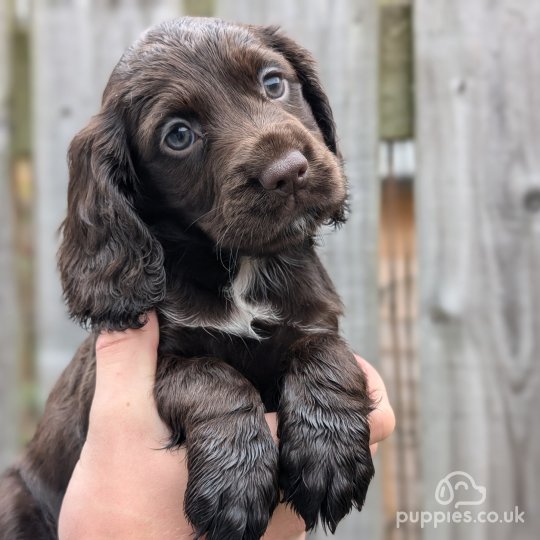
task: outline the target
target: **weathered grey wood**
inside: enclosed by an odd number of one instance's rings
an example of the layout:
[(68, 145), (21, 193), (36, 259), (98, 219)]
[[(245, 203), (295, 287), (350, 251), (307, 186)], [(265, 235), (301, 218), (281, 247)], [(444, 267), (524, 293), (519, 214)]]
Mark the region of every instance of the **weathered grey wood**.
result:
[(0, 472), (12, 460), (16, 450), (17, 438), (17, 408), (16, 404), (17, 394), (17, 346), (18, 342), (17, 327), (20, 322), (17, 307), (14, 253), (13, 216), (10, 192), (10, 117), (9, 113), (11, 52), (10, 41), (10, 33), (11, 11), (7, 2), (1, 2), (0, 7), (0, 322)]
[[(379, 192), (376, 176), (377, 113), (376, 97), (377, 67), (377, 22), (376, 3), (370, 0), (299, 0), (295, 1), (277, 0), (271, 2), (247, 0), (221, 0), (216, 2), (217, 15), (226, 19), (262, 24), (279, 24), (295, 39), (312, 51), (319, 62), (323, 83), (328, 92), (337, 123), (341, 149), (346, 159), (346, 167), (351, 187), (351, 214), (348, 224), (340, 231), (324, 238), (323, 258), (346, 304), (347, 314), (343, 326), (346, 335), (356, 350), (376, 363), (378, 355), (377, 243)], [(380, 494), (376, 481), (370, 491), (368, 504), (361, 514), (355, 513), (341, 525), (335, 537), (344, 540), (363, 538), (374, 540), (382, 537), (382, 520), (380, 510)], [(324, 537), (321, 531), (314, 538)]]
[(510, 512), (517, 506), (525, 513), (525, 524), (454, 524), (424, 529), (425, 539), (536, 539), (540, 530), (540, 435), (537, 412), (540, 408), (540, 156), (538, 149), (540, 133), (540, 3), (536, 0), (476, 0), (417, 0), (415, 25), (416, 39), (418, 174), (417, 195), (421, 289), (420, 349), (422, 370), (423, 454), (425, 485), (424, 510), (453, 510), (453, 505), (443, 506), (434, 501), (435, 485), (450, 471), (466, 471), (488, 491), (483, 505), (458, 508), (460, 510)]
[(98, 110), (102, 92), (110, 72), (127, 46), (146, 28), (154, 23), (180, 14), (182, 3), (178, 0), (116, 0), (101, 0), (90, 2), (79, 0), (41, 0), (35, 3), (33, 14), (33, 33), (34, 81), (33, 98), (34, 112), (35, 168), (37, 195), (36, 202), (37, 292), (37, 349), (42, 391), (45, 397), (61, 370), (72, 356), (83, 335), (66, 317), (56, 270), (57, 229), (65, 212), (67, 181), (66, 152), (71, 138)]

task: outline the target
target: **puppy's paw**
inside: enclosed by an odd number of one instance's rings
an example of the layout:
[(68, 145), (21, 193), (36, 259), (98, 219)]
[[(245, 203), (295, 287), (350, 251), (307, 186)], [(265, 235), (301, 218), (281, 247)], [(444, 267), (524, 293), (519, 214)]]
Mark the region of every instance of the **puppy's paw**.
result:
[(233, 422), (228, 418), (207, 422), (194, 430), (188, 438), (187, 447), (189, 477), (185, 501), (185, 512), (196, 532), (196, 537), (208, 540), (259, 540), (264, 533), (279, 497), (277, 473), (278, 450), (266, 423), (250, 418), (240, 422)]
[(309, 416), (293, 413), (281, 418), (280, 481), (285, 502), (289, 503), (305, 521), (307, 530), (313, 529), (320, 520), (324, 528), (334, 533), (339, 522), (355, 506), (359, 511), (364, 503), (369, 484), (374, 474), (374, 470), (369, 445), (369, 429), (365, 418), (361, 420), (348, 413), (332, 414), (327, 411), (318, 410)]

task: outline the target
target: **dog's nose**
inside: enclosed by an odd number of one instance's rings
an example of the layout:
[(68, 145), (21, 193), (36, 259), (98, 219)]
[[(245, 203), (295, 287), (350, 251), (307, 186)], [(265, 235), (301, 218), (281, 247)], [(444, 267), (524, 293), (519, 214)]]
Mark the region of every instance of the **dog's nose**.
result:
[(296, 190), (302, 187), (305, 183), (305, 179), (308, 168), (308, 162), (305, 156), (299, 151), (292, 151), (287, 154), (272, 162), (262, 173), (259, 178), (259, 182), (266, 190), (273, 191), (284, 196), (288, 196)]

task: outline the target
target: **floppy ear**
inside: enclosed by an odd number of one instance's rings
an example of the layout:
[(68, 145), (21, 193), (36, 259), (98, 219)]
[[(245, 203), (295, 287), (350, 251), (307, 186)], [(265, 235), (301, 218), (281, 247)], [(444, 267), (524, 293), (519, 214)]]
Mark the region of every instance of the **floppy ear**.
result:
[(73, 140), (68, 153), (69, 167), (68, 207), (67, 216), (61, 227), (63, 237), (59, 252), (59, 266), (64, 294), (72, 318), (91, 329), (124, 329), (141, 327), (144, 323), (144, 314), (163, 298), (165, 289), (165, 277), (162, 248), (132, 207), (137, 180), (128, 149), (124, 124), (115, 111), (103, 110)]
[(310, 52), (282, 33), (277, 25), (267, 27), (259, 27), (259, 32), (262, 36), (264, 42), (271, 48), (282, 54), (293, 67), (301, 83), (304, 98), (310, 106), (315, 119), (322, 133), (326, 145), (333, 153), (337, 155), (336, 129), (330, 104), (319, 79), (316, 62)]

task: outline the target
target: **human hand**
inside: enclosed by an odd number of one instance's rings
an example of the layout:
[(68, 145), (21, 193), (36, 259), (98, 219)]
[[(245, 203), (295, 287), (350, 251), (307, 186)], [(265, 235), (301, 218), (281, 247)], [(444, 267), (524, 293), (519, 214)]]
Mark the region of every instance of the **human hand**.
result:
[[(193, 531), (183, 513), (183, 499), (187, 483), (187, 470), (184, 450), (167, 451), (161, 450), (168, 439), (168, 429), (158, 415), (153, 395), (153, 388), (156, 370), (159, 330), (155, 313), (149, 313), (147, 324), (142, 329), (100, 334), (96, 343), (96, 388), (91, 410), (87, 437), (64, 498), (59, 520), (59, 540), (113, 539), (178, 540), (192, 538)], [(368, 378), (370, 390), (378, 406), (370, 417), (372, 452), (378, 443), (393, 431), (394, 418), (382, 379), (374, 368), (364, 360), (357, 358)], [(305, 537), (303, 521), (288, 506), (278, 505), (263, 540), (299, 540)], [(267, 414), (266, 417), (275, 438), (277, 427), (276, 414)]]

